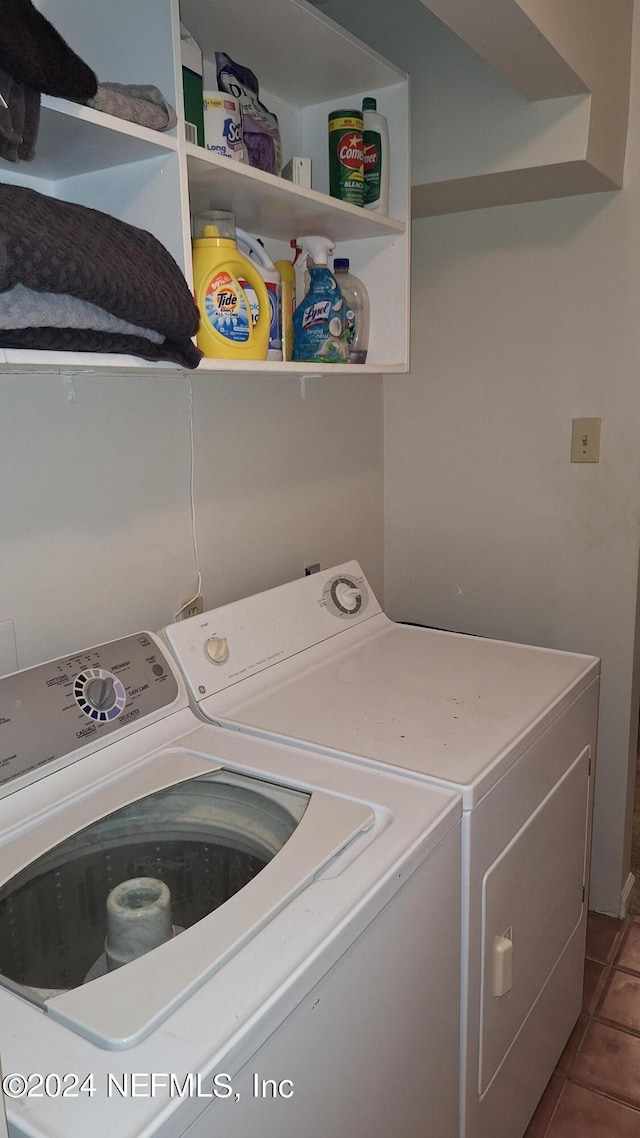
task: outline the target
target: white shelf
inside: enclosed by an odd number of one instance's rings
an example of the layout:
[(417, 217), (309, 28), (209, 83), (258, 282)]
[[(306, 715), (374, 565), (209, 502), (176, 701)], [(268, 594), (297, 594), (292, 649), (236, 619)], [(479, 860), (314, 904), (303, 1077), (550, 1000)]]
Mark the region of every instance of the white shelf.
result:
[(396, 363), (338, 364), (317, 364), (310, 362), (238, 361), (202, 359), (196, 373), (228, 373), (254, 375), (258, 374), (308, 377), (332, 374), (373, 375), (406, 373), (409, 369), (403, 364)]
[(63, 351), (42, 351), (31, 349), (0, 348), (0, 366), (6, 372), (51, 372), (57, 374), (75, 374), (100, 372), (123, 373), (132, 373), (145, 371), (170, 370), (177, 372), (187, 371), (176, 364), (168, 361), (148, 361), (135, 356), (119, 354)]
[(197, 369), (187, 369), (167, 361), (147, 361), (134, 356), (100, 353), (57, 351), (40, 351), (28, 349), (0, 349), (0, 366), (7, 372), (17, 372), (64, 374), (71, 375), (105, 373), (130, 374), (170, 370), (180, 375), (229, 374), (272, 377), (287, 376), (313, 377), (328, 374), (376, 375), (406, 373), (408, 369), (403, 363), (380, 363), (359, 365), (337, 364), (323, 364), (269, 361), (240, 361), (203, 359)]
[(262, 87), (289, 103), (301, 107), (332, 101), (337, 107), (346, 98), (357, 95), (368, 88), (382, 88), (395, 85), (405, 80), (405, 74), (303, 0), (243, 0), (240, 8), (236, 0), (180, 0), (181, 18), (200, 46), (205, 58), (212, 60), (216, 51), (223, 51), (255, 72)]
[(35, 159), (23, 168), (29, 175), (53, 181), (63, 180), (77, 175), (109, 169), (178, 150), (175, 135), (158, 132), (70, 101), (42, 96), (41, 119)]
[(354, 240), (402, 234), (406, 231), (406, 224), (340, 201), (318, 192), (294, 185), (285, 180), (247, 165), (216, 156), (193, 144), (186, 144), (191, 207), (194, 212), (207, 207), (233, 211), (238, 225), (248, 231), (288, 242), (291, 237), (321, 233), (335, 241)]

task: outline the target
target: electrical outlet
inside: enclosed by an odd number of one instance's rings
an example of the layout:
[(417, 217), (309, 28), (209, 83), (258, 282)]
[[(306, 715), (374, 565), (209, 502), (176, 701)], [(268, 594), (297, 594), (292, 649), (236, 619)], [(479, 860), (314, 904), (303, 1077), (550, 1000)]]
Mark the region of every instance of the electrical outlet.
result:
[(316, 573), (320, 571), (321, 566), (319, 562), (308, 566), (305, 564), (305, 577)]
[(200, 594), (195, 597), (191, 596), (183, 599), (179, 602), (179, 608), (176, 616), (177, 620), (184, 620), (203, 613), (204, 611), (203, 596)]

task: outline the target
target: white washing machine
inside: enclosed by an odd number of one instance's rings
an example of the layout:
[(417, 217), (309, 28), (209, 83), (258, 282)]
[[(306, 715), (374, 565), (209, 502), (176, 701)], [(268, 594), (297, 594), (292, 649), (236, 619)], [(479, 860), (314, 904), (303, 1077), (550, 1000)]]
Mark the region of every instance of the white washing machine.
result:
[(460, 1134), (466, 1138), (521, 1138), (581, 1009), (599, 666), (596, 658), (397, 624), (385, 617), (357, 562), (352, 562), (223, 607), (164, 630), (202, 715), (224, 726), (345, 758), (360, 769), (384, 768), (412, 778), (417, 789), (426, 782), (458, 791), (463, 796), (462, 1042)]
[(351, 1138), (355, 1135), (454, 1138), (457, 1126), (459, 961), (460, 796), (274, 743), (205, 725), (190, 711), (186, 691), (161, 643), (149, 633), (140, 633), (0, 679), (0, 1058), (10, 1138), (301, 1138)]

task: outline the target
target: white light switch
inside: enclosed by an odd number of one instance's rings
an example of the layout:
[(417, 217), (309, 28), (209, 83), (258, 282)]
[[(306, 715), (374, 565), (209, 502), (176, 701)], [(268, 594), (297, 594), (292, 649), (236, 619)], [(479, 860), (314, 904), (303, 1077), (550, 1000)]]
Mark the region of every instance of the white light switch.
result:
[(571, 462), (599, 463), (600, 428), (601, 422), (600, 418), (572, 419), (571, 457)]

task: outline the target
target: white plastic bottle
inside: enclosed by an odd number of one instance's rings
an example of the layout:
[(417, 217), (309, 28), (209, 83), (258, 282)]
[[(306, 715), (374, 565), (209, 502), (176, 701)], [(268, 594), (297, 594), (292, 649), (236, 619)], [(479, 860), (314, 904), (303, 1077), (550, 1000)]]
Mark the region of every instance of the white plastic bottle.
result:
[(367, 355), (369, 332), (369, 300), (367, 290), (363, 282), (349, 272), (349, 260), (345, 258), (334, 258), (334, 276), (345, 301), (345, 330), (350, 362), (356, 364), (365, 364)]
[(363, 104), (364, 176), (364, 208), (388, 215), (389, 203), (390, 161), (389, 152), (389, 132), (386, 118), (377, 112), (377, 103), (375, 98), (365, 96)]

